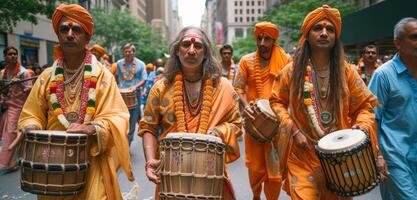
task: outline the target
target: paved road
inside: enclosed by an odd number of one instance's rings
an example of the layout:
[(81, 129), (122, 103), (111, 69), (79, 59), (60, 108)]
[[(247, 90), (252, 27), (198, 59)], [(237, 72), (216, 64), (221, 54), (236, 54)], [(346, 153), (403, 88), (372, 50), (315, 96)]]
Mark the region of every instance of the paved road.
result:
[[(131, 149), (131, 154), (134, 170), (135, 182), (129, 182), (121, 171), (119, 174), (119, 181), (121, 185), (122, 191), (126, 196), (130, 190), (130, 195), (131, 199), (144, 200), (149, 200), (153, 199), (154, 191), (154, 184), (148, 181), (144, 172), (144, 160), (141, 142), (140, 138), (135, 138), (135, 140), (132, 144)], [(235, 162), (229, 165), (228, 168), (238, 200), (250, 200), (252, 196), (248, 181), (247, 171), (244, 165), (244, 147), (241, 141), (240, 145), (242, 157)], [(35, 196), (24, 192), (20, 190), (19, 184), (20, 172), (15, 172), (4, 175), (0, 175), (0, 199), (35, 199)], [(355, 197), (354, 200), (380, 200), (381, 198), (378, 189), (375, 189), (363, 196)], [(284, 191), (281, 192), (280, 200), (288, 200), (290, 199)]]

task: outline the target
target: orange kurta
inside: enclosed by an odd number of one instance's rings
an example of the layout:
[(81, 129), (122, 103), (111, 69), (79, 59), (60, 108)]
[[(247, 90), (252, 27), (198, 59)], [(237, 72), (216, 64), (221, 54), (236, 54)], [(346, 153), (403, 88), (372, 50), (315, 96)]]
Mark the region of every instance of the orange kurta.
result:
[[(40, 196), (40, 199), (77, 199), (81, 200), (88, 199), (95, 199), (99, 200), (110, 199), (121, 200), (122, 198), (118, 182), (117, 169), (120, 165), (127, 175), (129, 180), (134, 180), (131, 169), (131, 165), (127, 140), (128, 124), (129, 114), (118, 89), (115, 78), (99, 63), (93, 58), (92, 67), (97, 73), (97, 79), (95, 107), (96, 111), (90, 122), (85, 122), (86, 124), (93, 123), (99, 126), (99, 133), (95, 136), (89, 136), (89, 155), (90, 167), (88, 173), (87, 181), (83, 192), (74, 196)], [(54, 66), (45, 70), (38, 78), (24, 106), (19, 119), (18, 128), (20, 129), (29, 125), (35, 125), (44, 130), (66, 130), (53, 113), (50, 103), (50, 93), (51, 75), (55, 68)], [(79, 96), (74, 105), (67, 105), (69, 111), (79, 112)]]
[[(238, 110), (237, 95), (233, 90), (232, 86), (227, 79), (221, 77), (220, 81), (214, 90), (212, 105), (208, 123), (208, 128), (215, 128), (223, 142), (227, 147), (225, 161), (227, 163), (233, 162), (240, 157), (238, 142), (237, 138), (241, 135), (241, 119)], [(149, 95), (144, 112), (144, 116), (140, 122), (139, 135), (142, 136), (147, 132), (156, 136), (159, 142), (161, 140), (169, 133), (177, 132), (177, 121), (174, 112), (174, 104), (173, 99), (174, 93), (174, 89), (172, 85), (168, 85), (166, 79), (162, 79), (156, 83), (149, 93)], [(200, 114), (192, 117), (190, 113), (186, 112), (187, 117), (186, 117), (189, 130), (195, 131), (198, 125)], [(158, 129), (161, 128), (162, 132), (158, 135)]]
[[(242, 96), (246, 96), (246, 100), (249, 102), (258, 99), (269, 99), (271, 95), (271, 90), (274, 79), (285, 65), (290, 62), (291, 58), (283, 51), (281, 47), (274, 46), (269, 65), (263, 68), (257, 66), (258, 70), (260, 68), (261, 92), (259, 95), (257, 91), (255, 72), (255, 66), (259, 65), (257, 52), (249, 54), (241, 58), (236, 76), (233, 84), (236, 91)], [(281, 177), (279, 170), (276, 169), (279, 163), (276, 157), (276, 145), (274, 149), (271, 144), (261, 144), (254, 140), (246, 133), (244, 137), (245, 143), (245, 149), (246, 157), (245, 162), (247, 167), (248, 167), (251, 186), (254, 194), (259, 196), (262, 188), (262, 183), (265, 182), (265, 193), (268, 199), (277, 199), (279, 194)], [(272, 184), (269, 184), (271, 181), (276, 183)]]
[[(332, 193), (326, 188), (324, 177), (318, 157), (312, 147), (308, 150), (300, 148), (288, 139), (283, 146), (289, 146), (282, 151), (287, 150), (289, 156), (283, 160), (288, 159), (287, 165), (288, 174), (285, 188), (290, 195), (292, 199), (309, 199), (313, 200), (334, 199), (339, 199), (336, 195)], [(377, 103), (376, 97), (369, 91), (364, 83), (351, 65), (346, 64), (344, 72), (346, 79), (347, 94), (343, 97), (342, 112), (338, 114), (336, 128), (338, 130), (350, 128), (355, 124), (360, 126), (367, 130), (370, 134), (372, 145), (375, 146), (376, 139), (375, 126), (375, 117), (373, 108)], [(299, 106), (300, 102), (297, 101), (295, 96), (291, 92), (292, 90), (291, 85), (293, 70), (292, 62), (283, 69), (275, 81), (273, 87), (272, 95), (270, 99), (271, 106), (278, 116), (278, 120), (280, 124), (281, 135), (287, 135), (287, 138), (293, 123), (309, 138), (310, 143), (315, 142), (319, 139), (313, 131), (307, 112), (304, 105)]]

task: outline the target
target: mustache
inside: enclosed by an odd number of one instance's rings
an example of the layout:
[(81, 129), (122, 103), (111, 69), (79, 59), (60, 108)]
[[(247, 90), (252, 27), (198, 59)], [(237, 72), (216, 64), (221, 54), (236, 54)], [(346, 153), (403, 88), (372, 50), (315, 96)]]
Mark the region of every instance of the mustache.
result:
[(259, 47), (259, 49), (261, 52), (265, 52), (270, 51), (271, 48), (267, 47), (262, 45), (262, 46)]

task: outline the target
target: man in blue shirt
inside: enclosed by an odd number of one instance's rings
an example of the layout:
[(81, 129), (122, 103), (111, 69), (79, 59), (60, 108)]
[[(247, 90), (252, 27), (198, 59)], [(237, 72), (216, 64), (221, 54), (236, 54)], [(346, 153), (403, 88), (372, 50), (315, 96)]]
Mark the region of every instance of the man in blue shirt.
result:
[(135, 46), (129, 43), (124, 46), (124, 58), (117, 61), (117, 65), (116, 76), (118, 83), (119, 88), (124, 89), (128, 88), (133, 91), (134, 90), (136, 91), (136, 95), (138, 104), (133, 108), (129, 108), (130, 117), (129, 121), (130, 125), (128, 136), (129, 145), (132, 141), (134, 136), (135, 127), (136, 123), (141, 117), (140, 102), (141, 102), (140, 87), (144, 85), (147, 78), (147, 75), (144, 62), (135, 57)]
[(378, 127), (378, 139), (382, 155), (377, 158), (380, 163), (385, 161), (389, 173), (385, 173), (389, 178), (380, 185), (382, 199), (399, 200), (403, 200), (416, 199), (417, 193), (417, 19), (413, 18), (404, 18), (397, 23), (394, 29), (394, 43), (399, 53), (391, 60), (385, 63), (375, 71), (369, 85), (369, 89), (378, 97), (380, 104), (375, 110)]

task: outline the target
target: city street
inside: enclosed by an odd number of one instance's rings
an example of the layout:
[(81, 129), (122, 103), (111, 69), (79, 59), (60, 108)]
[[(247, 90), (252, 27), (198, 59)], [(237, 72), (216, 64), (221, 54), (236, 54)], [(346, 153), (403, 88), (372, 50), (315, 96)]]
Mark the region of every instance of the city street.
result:
[[(122, 172), (119, 172), (119, 179), (123, 194), (124, 192), (125, 197), (130, 190), (129, 199), (134, 200), (149, 200), (153, 199), (154, 193), (154, 184), (148, 181), (144, 172), (144, 160), (142, 148), (141, 139), (136, 137), (131, 147), (131, 156), (134, 170), (135, 182), (129, 182), (126, 177)], [(240, 142), (241, 157), (235, 162), (228, 166), (229, 172), (232, 178), (232, 181), (238, 200), (249, 200), (252, 198), (246, 168), (244, 165), (244, 149), (243, 142)], [(20, 190), (20, 185), (19, 180), (21, 172), (18, 171), (4, 175), (0, 175), (0, 199), (20, 199), (24, 200), (35, 199), (35, 196), (24, 192)], [(358, 197), (355, 197), (354, 200), (379, 200), (381, 199), (378, 188), (366, 194)], [(289, 196), (282, 190), (279, 200), (290, 200)], [(261, 198), (265, 200), (265, 197)]]

